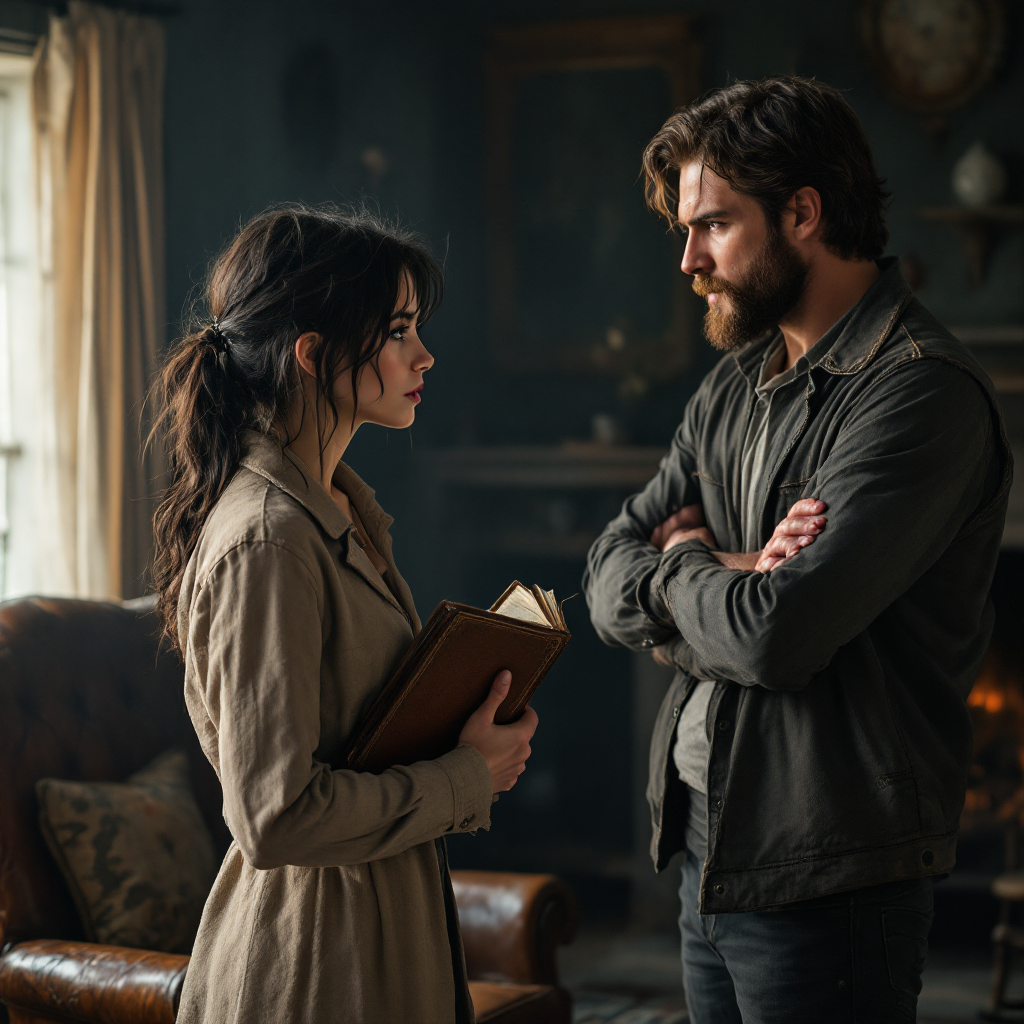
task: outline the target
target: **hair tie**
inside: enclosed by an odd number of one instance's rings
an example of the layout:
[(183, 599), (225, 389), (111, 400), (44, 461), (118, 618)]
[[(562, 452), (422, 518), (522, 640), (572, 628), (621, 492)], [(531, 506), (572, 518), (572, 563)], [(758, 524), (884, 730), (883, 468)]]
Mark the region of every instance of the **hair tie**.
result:
[(215, 315), (206, 330), (214, 346), (219, 353), (228, 353), (228, 344), (227, 339), (220, 325), (220, 318)]

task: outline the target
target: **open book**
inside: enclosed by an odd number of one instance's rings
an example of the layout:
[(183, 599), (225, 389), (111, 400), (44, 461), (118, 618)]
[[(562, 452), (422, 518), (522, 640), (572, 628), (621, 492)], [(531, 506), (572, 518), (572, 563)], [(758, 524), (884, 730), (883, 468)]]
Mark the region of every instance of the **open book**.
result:
[(538, 685), (571, 638), (554, 593), (516, 582), (487, 611), (452, 602), (440, 603), (354, 733), (346, 749), (346, 767), (377, 773), (391, 767), (436, 758), (455, 747), (466, 720), (483, 703), (497, 674), (505, 668), (512, 672), (511, 686), (494, 719), (502, 725), (520, 717)]

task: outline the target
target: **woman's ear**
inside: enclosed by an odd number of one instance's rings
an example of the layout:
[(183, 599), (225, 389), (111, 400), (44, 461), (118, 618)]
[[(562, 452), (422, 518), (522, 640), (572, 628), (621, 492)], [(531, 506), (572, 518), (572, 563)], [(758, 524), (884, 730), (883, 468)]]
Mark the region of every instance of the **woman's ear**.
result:
[(321, 338), (317, 332), (305, 332), (299, 336), (295, 343), (295, 354), (298, 365), (304, 372), (315, 379), (317, 375), (316, 359), (317, 351)]

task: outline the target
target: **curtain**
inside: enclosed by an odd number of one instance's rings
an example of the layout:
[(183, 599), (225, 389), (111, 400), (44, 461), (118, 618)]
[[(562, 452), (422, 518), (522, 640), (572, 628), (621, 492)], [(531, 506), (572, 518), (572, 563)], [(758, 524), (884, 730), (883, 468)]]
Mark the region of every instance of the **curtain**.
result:
[(143, 592), (151, 548), (152, 499), (158, 469), (154, 455), (144, 455), (145, 391), (163, 340), (164, 326), (162, 98), (165, 61), (163, 27), (153, 19), (72, 1), (64, 18), (54, 16), (36, 54), (33, 88), (42, 323), (40, 349), (46, 387), (41, 395), (38, 542), (40, 591), (93, 598), (133, 597)]

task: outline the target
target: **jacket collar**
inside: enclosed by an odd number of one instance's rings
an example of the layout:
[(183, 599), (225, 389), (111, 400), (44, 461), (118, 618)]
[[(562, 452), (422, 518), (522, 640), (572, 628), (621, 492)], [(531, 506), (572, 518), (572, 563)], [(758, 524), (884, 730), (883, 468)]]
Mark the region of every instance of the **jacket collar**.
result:
[[(817, 365), (830, 373), (845, 375), (860, 372), (871, 362), (886, 339), (892, 332), (913, 294), (902, 274), (897, 257), (887, 257), (877, 261), (881, 274), (854, 308), (849, 321), (829, 350)], [(773, 331), (739, 349), (734, 357), (740, 370), (755, 385), (765, 350), (777, 332)]]

